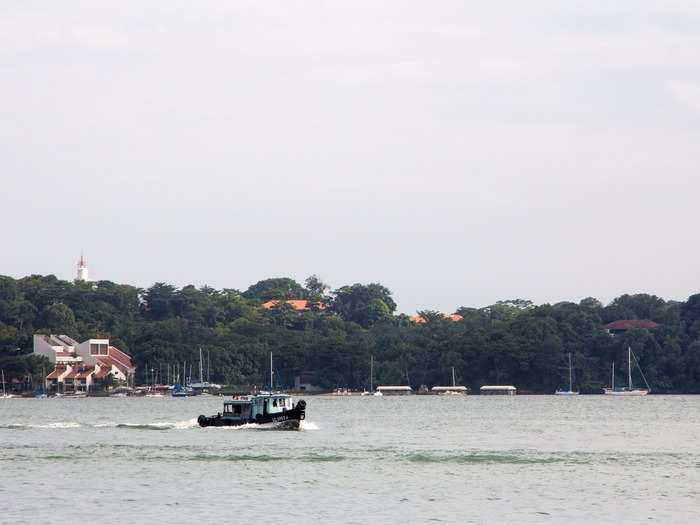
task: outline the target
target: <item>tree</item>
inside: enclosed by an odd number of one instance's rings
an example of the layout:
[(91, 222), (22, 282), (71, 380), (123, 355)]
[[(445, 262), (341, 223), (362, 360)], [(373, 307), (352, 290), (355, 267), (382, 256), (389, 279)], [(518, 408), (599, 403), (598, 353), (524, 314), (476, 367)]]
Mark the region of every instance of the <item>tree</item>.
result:
[(345, 320), (357, 323), (366, 328), (376, 323), (390, 318), (396, 308), (396, 304), (391, 297), (391, 292), (385, 287), (377, 283), (366, 285), (357, 283), (350, 286), (344, 286), (334, 292), (334, 298), (332, 304), (332, 310), (337, 313)]
[(284, 277), (282, 278), (273, 278), (262, 280), (251, 286), (242, 294), (244, 298), (257, 300), (263, 302), (270, 300), (305, 299), (305, 291), (303, 287), (293, 279)]
[(310, 275), (305, 281), (305, 287), (308, 292), (308, 300), (317, 303), (323, 302), (328, 300), (327, 293), (330, 288), (331, 287), (321, 281), (319, 277), (315, 275)]
[(43, 320), (46, 327), (55, 332), (67, 333), (69, 334), (75, 332), (75, 325), (76, 321), (75, 316), (71, 308), (66, 305), (61, 303), (57, 303), (44, 308), (43, 315)]

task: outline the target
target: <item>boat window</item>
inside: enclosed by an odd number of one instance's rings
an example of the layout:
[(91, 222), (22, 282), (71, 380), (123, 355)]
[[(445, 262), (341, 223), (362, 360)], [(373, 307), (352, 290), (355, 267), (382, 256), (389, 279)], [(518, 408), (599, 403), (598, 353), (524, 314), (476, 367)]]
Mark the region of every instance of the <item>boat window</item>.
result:
[(273, 401), (273, 407), (277, 407), (278, 405), (277, 406), (277, 401), (275, 398)]
[(239, 415), (241, 414), (242, 410), (242, 405), (238, 404), (234, 406), (234, 414)]

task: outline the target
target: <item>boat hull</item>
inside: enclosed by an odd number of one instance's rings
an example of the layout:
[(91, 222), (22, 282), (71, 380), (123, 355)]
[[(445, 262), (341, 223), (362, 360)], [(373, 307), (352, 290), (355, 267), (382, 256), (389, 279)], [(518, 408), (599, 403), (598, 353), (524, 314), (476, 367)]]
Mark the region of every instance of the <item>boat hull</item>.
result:
[(606, 395), (624, 397), (633, 397), (646, 396), (649, 392), (646, 390), (617, 390), (605, 389), (604, 394)]
[(293, 409), (282, 412), (273, 414), (259, 415), (254, 418), (243, 419), (224, 416), (220, 413), (214, 416), (208, 417), (200, 414), (197, 421), (200, 427), (208, 427), (241, 426), (251, 424), (259, 425), (265, 427), (289, 430), (298, 430), (302, 421), (305, 419), (305, 415), (306, 401), (300, 400)]
[(557, 391), (556, 390), (555, 395), (562, 396), (574, 396), (579, 395), (579, 392), (573, 391)]

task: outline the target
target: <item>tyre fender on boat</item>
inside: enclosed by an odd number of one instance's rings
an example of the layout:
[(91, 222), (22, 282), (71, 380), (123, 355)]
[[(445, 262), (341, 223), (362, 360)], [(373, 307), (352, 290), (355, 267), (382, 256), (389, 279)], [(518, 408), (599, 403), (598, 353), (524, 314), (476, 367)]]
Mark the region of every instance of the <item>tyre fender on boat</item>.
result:
[(200, 415), (197, 420), (197, 421), (200, 426), (200, 427), (204, 427), (208, 426), (208, 419), (206, 416), (202, 415)]

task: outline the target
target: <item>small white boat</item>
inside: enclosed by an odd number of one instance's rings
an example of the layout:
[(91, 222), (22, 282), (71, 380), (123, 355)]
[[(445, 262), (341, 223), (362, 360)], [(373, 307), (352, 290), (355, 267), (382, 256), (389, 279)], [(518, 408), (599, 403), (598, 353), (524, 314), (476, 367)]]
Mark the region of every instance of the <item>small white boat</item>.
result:
[(350, 396), (351, 392), (346, 388), (337, 388), (330, 394), (333, 396)]
[(572, 396), (579, 395), (579, 391), (573, 391), (572, 386), (572, 368), (571, 353), (568, 354), (569, 372), (569, 390), (564, 390), (558, 389), (555, 393), (555, 395), (564, 396)]
[(650, 392), (650, 388), (635, 356), (635, 362), (639, 370), (646, 385), (647, 389), (641, 389), (633, 387), (632, 380), (631, 368), (632, 360), (634, 355), (631, 350), (631, 347), (628, 347), (628, 386), (615, 388), (615, 370), (614, 361), (612, 364), (611, 388), (604, 388), (604, 394), (607, 395), (624, 397), (631, 396), (645, 396)]
[(112, 394), (108, 397), (117, 398), (123, 398), (127, 397), (127, 394), (122, 392), (120, 392)]

